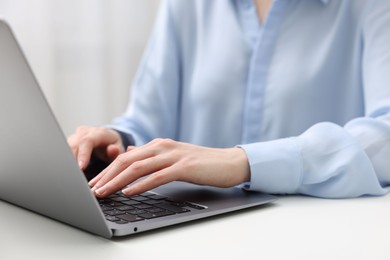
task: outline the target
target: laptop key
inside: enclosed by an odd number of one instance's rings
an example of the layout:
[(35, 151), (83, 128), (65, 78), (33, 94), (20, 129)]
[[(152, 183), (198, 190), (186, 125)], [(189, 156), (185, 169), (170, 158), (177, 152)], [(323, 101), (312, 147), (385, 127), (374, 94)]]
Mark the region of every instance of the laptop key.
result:
[(112, 210), (112, 208), (108, 206), (104, 205), (100, 205), (100, 206), (103, 212), (104, 211)]
[(142, 203), (148, 204), (152, 205), (161, 203), (161, 201), (150, 199), (148, 200), (142, 201)]
[(146, 209), (147, 212), (151, 213), (155, 213), (164, 211), (165, 210), (160, 208), (154, 207), (152, 208)]
[(115, 209), (122, 210), (122, 211), (126, 211), (136, 209), (132, 206), (127, 205), (123, 205), (121, 206), (115, 207)]
[(114, 216), (105, 215), (106, 220), (113, 222), (117, 221), (121, 220), (120, 219)]
[(150, 196), (155, 194), (150, 192), (146, 192), (139, 195), (142, 196)]
[(145, 219), (141, 217), (136, 215), (128, 214), (122, 214), (124, 215), (119, 215), (115, 216), (123, 220), (130, 222), (135, 222), (144, 220)]
[(149, 198), (141, 196), (134, 196), (130, 198), (133, 200), (138, 201), (142, 202), (140, 201), (142, 201), (150, 199)]
[(132, 200), (128, 200), (130, 201), (123, 201), (120, 203), (127, 205), (133, 206), (139, 204), (140, 204), (140, 202)]
[(112, 198), (111, 199), (112, 201), (116, 201), (119, 202), (123, 201), (127, 201), (130, 199), (123, 197), (118, 197), (120, 196)]
[(133, 210), (127, 211), (127, 213), (135, 215), (138, 215), (146, 213), (148, 211), (142, 210), (138, 210), (137, 209)]
[(167, 197), (160, 195), (155, 194), (153, 195), (148, 196), (149, 199), (158, 200), (163, 200), (167, 198)]
[(168, 211), (160, 211), (162, 212), (150, 213), (151, 212), (139, 215), (141, 217), (146, 219), (150, 219), (160, 217), (172, 215), (176, 214), (175, 213)]
[(111, 199), (107, 198), (103, 198), (101, 199), (97, 199), (99, 203), (104, 204), (106, 204), (111, 202)]
[(165, 203), (160, 203), (162, 204), (155, 204), (154, 206), (170, 211), (171, 211), (175, 213), (183, 213), (191, 211), (185, 208), (182, 208), (174, 205)]
[(119, 203), (121, 202), (112, 201), (106, 205), (113, 207), (119, 206), (122, 206), (124, 204)]
[(180, 207), (186, 207), (187, 205), (187, 203), (185, 202), (172, 202), (168, 204), (174, 205)]
[(135, 208), (140, 209), (145, 209), (153, 207), (153, 206), (146, 204), (138, 204), (134, 205)]
[(120, 210), (114, 209), (109, 211), (104, 211), (104, 214), (112, 216), (124, 214), (125, 212)]

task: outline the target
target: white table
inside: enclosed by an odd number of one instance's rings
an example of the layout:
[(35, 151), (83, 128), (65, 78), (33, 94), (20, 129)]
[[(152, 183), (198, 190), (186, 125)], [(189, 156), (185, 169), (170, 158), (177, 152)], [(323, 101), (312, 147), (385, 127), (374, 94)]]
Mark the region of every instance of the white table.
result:
[(282, 197), (270, 206), (260, 207), (209, 219), (171, 227), (119, 239), (107, 240), (27, 211), (4, 202), (0, 201), (0, 260), (17, 259), (106, 259), (129, 259), (185, 259), (307, 259), (313, 260), (324, 259), (358, 260), (362, 259), (375, 260), (390, 259), (390, 196), (341, 200), (328, 200), (299, 196)]

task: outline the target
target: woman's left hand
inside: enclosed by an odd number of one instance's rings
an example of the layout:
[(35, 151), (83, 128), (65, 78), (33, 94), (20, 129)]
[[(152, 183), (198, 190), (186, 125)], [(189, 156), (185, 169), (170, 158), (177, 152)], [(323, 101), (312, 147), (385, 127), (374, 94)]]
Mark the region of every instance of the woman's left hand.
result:
[[(168, 139), (156, 139), (145, 145), (138, 147), (128, 147), (127, 152), (121, 154), (105, 169), (93, 179), (89, 183), (97, 197), (105, 197), (120, 190), (127, 196), (143, 193), (164, 184), (174, 181), (182, 181), (201, 185), (205, 185), (221, 187), (230, 187), (248, 181), (250, 177), (248, 161), (245, 151), (240, 148), (229, 148), (221, 149), (204, 147), (175, 141)], [(126, 188), (125, 187), (138, 179), (148, 175), (148, 177)]]

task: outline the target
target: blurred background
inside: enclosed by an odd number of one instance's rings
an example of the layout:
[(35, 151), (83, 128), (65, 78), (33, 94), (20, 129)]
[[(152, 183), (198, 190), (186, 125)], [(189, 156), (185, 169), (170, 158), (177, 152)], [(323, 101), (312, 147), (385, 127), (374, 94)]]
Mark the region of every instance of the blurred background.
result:
[(0, 18), (8, 21), (12, 28), (59, 122), (67, 136), (74, 132), (75, 128), (80, 125), (100, 125), (109, 123), (113, 118), (123, 113), (127, 105), (130, 87), (155, 20), (160, 0), (0, 0)]

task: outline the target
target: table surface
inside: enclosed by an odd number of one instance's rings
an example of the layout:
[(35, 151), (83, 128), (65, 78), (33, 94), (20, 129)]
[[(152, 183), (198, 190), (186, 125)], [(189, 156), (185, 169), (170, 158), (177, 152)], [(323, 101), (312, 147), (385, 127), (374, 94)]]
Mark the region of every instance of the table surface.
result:
[(207, 219), (178, 225), (123, 238), (108, 240), (44, 217), (4, 202), (0, 200), (0, 258), (5, 260), (20, 259), (150, 259), (154, 257), (158, 259), (308, 259), (352, 259), (356, 260), (363, 259), (386, 260), (390, 259), (389, 247), (390, 243), (390, 195), (382, 197), (369, 197), (353, 199), (330, 200), (299, 196), (282, 196), (275, 202), (271, 204)]

